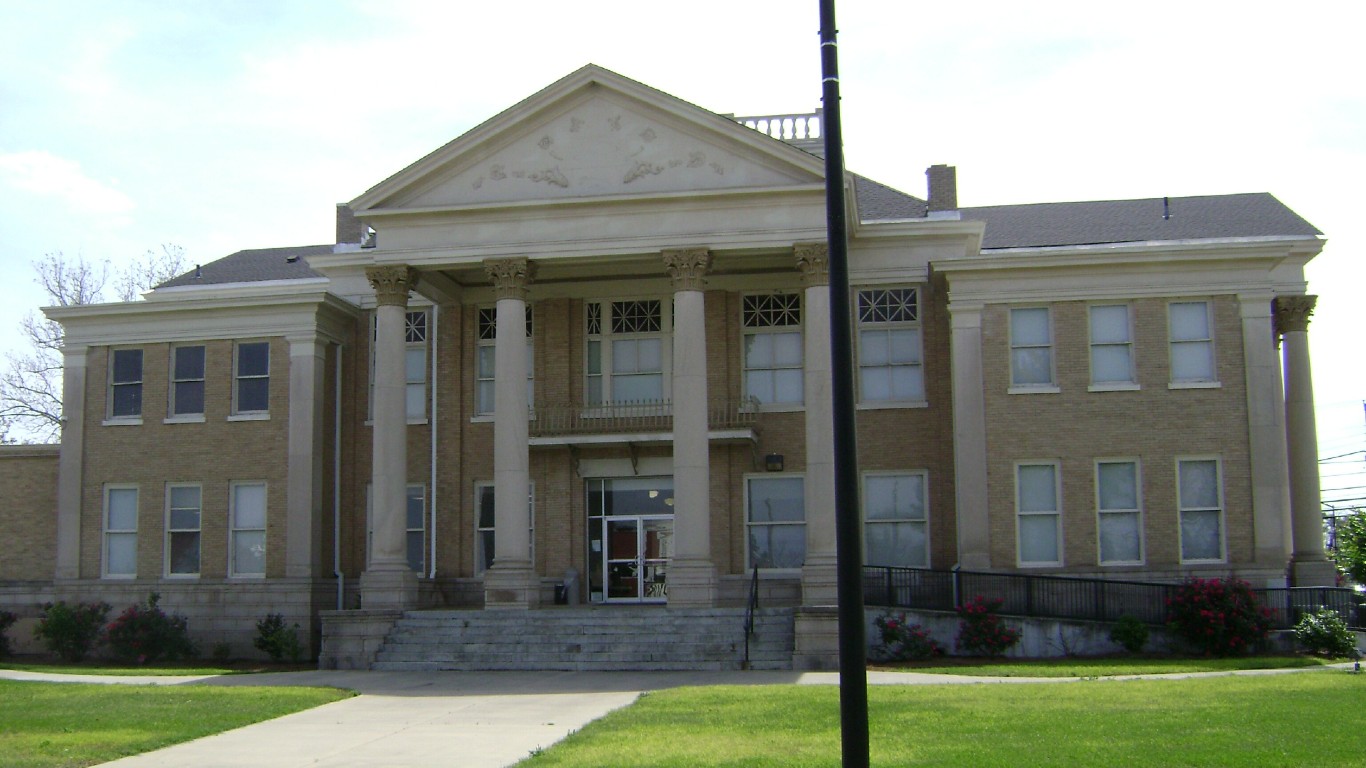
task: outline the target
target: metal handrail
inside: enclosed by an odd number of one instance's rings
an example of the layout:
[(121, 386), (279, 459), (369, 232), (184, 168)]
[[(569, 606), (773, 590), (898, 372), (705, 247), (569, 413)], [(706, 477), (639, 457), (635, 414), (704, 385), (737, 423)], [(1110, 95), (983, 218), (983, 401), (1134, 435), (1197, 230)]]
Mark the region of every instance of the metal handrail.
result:
[(756, 564), (752, 570), (749, 593), (747, 601), (744, 628), (744, 656), (741, 668), (748, 669), (750, 661), (750, 638), (755, 635), (756, 625), (756, 619), (755, 615), (759, 607), (758, 598), (759, 570)]
[[(532, 435), (605, 434), (628, 432), (667, 432), (673, 429), (673, 408), (670, 400), (651, 400), (647, 401), (623, 401), (600, 403), (545, 403), (536, 405), (533, 409), (529, 430)], [(754, 429), (760, 405), (755, 397), (747, 397), (734, 401), (715, 401), (708, 405), (708, 427), (714, 429)]]

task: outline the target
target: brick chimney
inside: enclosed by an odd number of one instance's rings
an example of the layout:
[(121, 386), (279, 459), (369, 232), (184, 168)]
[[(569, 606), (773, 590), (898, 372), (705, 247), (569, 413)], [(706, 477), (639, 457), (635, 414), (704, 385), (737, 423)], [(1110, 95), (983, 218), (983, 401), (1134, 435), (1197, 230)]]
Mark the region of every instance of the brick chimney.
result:
[(928, 193), (928, 210), (931, 214), (943, 211), (954, 211), (958, 209), (956, 182), (956, 167), (943, 164), (938, 164), (930, 167), (926, 170)]
[(360, 244), (365, 239), (366, 226), (355, 215), (347, 203), (337, 203), (336, 208), (336, 244)]

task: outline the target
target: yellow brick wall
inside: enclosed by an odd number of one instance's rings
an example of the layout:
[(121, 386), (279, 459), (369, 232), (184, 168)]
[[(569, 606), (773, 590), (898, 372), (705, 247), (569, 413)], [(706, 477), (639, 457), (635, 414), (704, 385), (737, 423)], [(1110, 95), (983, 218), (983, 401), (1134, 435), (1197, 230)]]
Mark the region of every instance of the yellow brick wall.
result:
[(54, 446), (2, 446), (0, 450), (0, 541), (9, 542), (6, 553), (0, 560), (0, 581), (42, 581), (52, 579), (55, 569), (56, 525), (56, 500), (58, 456)]

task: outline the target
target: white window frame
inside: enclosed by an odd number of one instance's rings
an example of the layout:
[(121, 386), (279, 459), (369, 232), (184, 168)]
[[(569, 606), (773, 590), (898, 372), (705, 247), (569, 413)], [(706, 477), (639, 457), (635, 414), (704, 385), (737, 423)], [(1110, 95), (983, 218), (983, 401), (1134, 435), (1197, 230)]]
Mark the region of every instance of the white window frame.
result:
[[(1134, 357), (1134, 331), (1132, 306), (1127, 303), (1090, 304), (1087, 309), (1088, 313), (1088, 325), (1090, 380), (1089, 391), (1095, 392), (1106, 391), (1132, 391), (1140, 388), (1136, 376), (1136, 363)], [(1125, 314), (1125, 338), (1121, 341), (1107, 340), (1098, 342), (1096, 338), (1095, 317), (1096, 310), (1122, 308)], [(1098, 380), (1096, 358), (1099, 350), (1121, 348), (1127, 361), (1127, 377), (1123, 379)]]
[[(1015, 461), (1013, 470), (1015, 511), (1016, 515), (1016, 546), (1017, 566), (1022, 568), (1041, 567), (1059, 567), (1063, 565), (1064, 557), (1062, 474), (1060, 460), (1035, 459)], [(1020, 480), (1022, 467), (1049, 466), (1053, 471), (1055, 508), (1051, 510), (1024, 510), (1021, 498), (1022, 485)], [(1023, 518), (1051, 516), (1054, 520), (1055, 540), (1057, 559), (1052, 561), (1028, 561), (1024, 559)]]
[[(854, 299), (857, 324), (859, 407), (924, 407), (927, 403), (924, 352), (924, 327), (921, 318), (921, 291), (918, 285), (865, 286), (856, 290)], [(899, 399), (894, 397), (874, 398), (869, 395), (864, 374), (885, 369), (889, 375), (898, 369), (919, 369), (919, 397)], [(878, 310), (877, 306), (864, 307), (864, 299), (877, 293), (891, 291), (911, 291), (913, 298), (907, 311), (913, 315), (913, 319), (882, 319), (874, 316)], [(915, 359), (910, 361), (892, 359), (892, 335), (914, 330), (915, 338)], [(868, 363), (864, 350), (867, 343), (865, 334), (883, 334), (887, 336), (888, 360), (875, 365)]]
[[(745, 536), (744, 540), (746, 573), (755, 567), (750, 545), (752, 532), (758, 528), (767, 528), (791, 526), (799, 527), (802, 532), (802, 563), (795, 566), (774, 567), (759, 565), (759, 571), (766, 573), (799, 573), (805, 562), (806, 553), (805, 480), (804, 473), (756, 473), (744, 475), (744, 508)], [(786, 520), (754, 522), (751, 515), (752, 487), (755, 482), (766, 482), (795, 481), (800, 484), (802, 495), (801, 503), (802, 515), (801, 520)]]
[[(1140, 459), (1132, 457), (1095, 459), (1094, 466), (1095, 502), (1097, 513), (1097, 527), (1096, 531), (1097, 561), (1101, 566), (1119, 566), (1142, 565), (1145, 561), (1145, 545), (1143, 503), (1142, 469)], [(1102, 530), (1105, 526), (1106, 518), (1132, 517), (1137, 534), (1138, 553), (1136, 559), (1122, 560), (1108, 560), (1104, 558), (1103, 537)], [(1101, 470), (1102, 465), (1131, 465), (1133, 470), (1135, 493), (1135, 506), (1131, 508), (1115, 506), (1107, 507), (1102, 493)]]
[[(171, 348), (168, 370), (170, 379), (169, 386), (167, 423), (204, 422), (205, 415), (207, 387), (206, 380), (207, 356), (207, 346), (201, 343), (176, 345)], [(182, 350), (199, 349), (201, 354), (200, 367), (197, 376), (180, 377), (179, 368), (179, 358)], [(179, 394), (180, 384), (199, 384), (199, 409), (180, 412), (181, 398)]]
[[(1176, 498), (1178, 515), (1177, 526), (1180, 563), (1185, 564), (1221, 564), (1227, 562), (1227, 536), (1226, 503), (1224, 493), (1224, 479), (1221, 456), (1213, 455), (1177, 456), (1175, 460), (1176, 474)], [(1215, 558), (1186, 558), (1185, 532), (1185, 517), (1187, 513), (1209, 513), (1216, 512), (1219, 529), (1219, 556)], [(1191, 506), (1187, 507), (1181, 493), (1181, 483), (1183, 463), (1213, 463), (1215, 472), (1216, 507)]]
[[(917, 470), (872, 471), (863, 473), (862, 501), (864, 508), (863, 520), (864, 526), (863, 538), (865, 557), (868, 550), (868, 530), (880, 526), (917, 526), (921, 528), (924, 545), (919, 564), (913, 562), (875, 563), (869, 564), (899, 567), (930, 568), (931, 545), (928, 475), (928, 470)], [(918, 518), (906, 516), (873, 518), (869, 512), (869, 504), (873, 497), (869, 487), (869, 481), (881, 478), (907, 478), (919, 477), (921, 496), (919, 500), (922, 516)]]
[[(167, 491), (165, 495), (165, 530), (163, 575), (168, 578), (197, 578), (204, 565), (204, 487), (196, 482), (167, 482)], [(172, 544), (177, 534), (194, 534), (195, 540), (194, 571), (180, 571), (172, 570), (174, 548)], [(197, 502), (193, 507), (175, 507), (175, 490), (193, 487)], [(194, 510), (194, 527), (175, 527), (175, 512), (190, 510)]]
[[(485, 551), (484, 536), (488, 534), (490, 546), (496, 546), (495, 526), (481, 526), (481, 512), (482, 496), (486, 491), (489, 495), (489, 504), (494, 503), (494, 482), (481, 481), (474, 484), (474, 511), (473, 518), (475, 526), (473, 572), (476, 577), (483, 577), (487, 571), (485, 560), (492, 564), (494, 555)], [(534, 562), (535, 556), (535, 483), (531, 482), (528, 489), (528, 526), (530, 546), (529, 558)]]
[[(103, 491), (103, 499), (101, 549), (101, 576), (105, 579), (137, 579), (138, 555), (138, 525), (140, 514), (140, 493), (139, 486), (135, 484), (114, 484), (105, 484)], [(114, 492), (132, 491), (133, 497), (133, 519), (131, 528), (116, 528), (111, 526), (110, 516), (111, 508), (111, 498)], [(133, 568), (131, 572), (110, 570), (110, 544), (116, 540), (131, 540), (133, 552)]]
[[(494, 358), (496, 346), (496, 307), (481, 307), (476, 310), (475, 337), (476, 335), (474, 404), (475, 420), (492, 420), (496, 401), (496, 387)], [(533, 304), (526, 303), (526, 343), (527, 401), (529, 410), (534, 411), (534, 319)], [(484, 368), (484, 360), (488, 361), (488, 369)], [(487, 391), (487, 402), (484, 396)]]
[[(1034, 393), (1056, 393), (1060, 391), (1057, 382), (1057, 371), (1055, 325), (1052, 318), (1052, 308), (1046, 305), (1036, 306), (1008, 307), (1007, 321), (1010, 349), (1009, 361), (1010, 377), (1009, 394)], [(1049, 366), (1049, 380), (1045, 382), (1017, 382), (1017, 354), (1041, 349), (1047, 351)], [(1046, 319), (1048, 338), (1044, 344), (1016, 342), (1015, 320), (1016, 313), (1031, 312), (1042, 311)]]
[[(143, 400), (146, 364), (145, 350), (140, 347), (116, 347), (110, 349), (109, 354), (106, 423), (142, 424)], [(120, 353), (136, 352), (139, 360), (137, 378), (122, 381), (116, 380), (117, 358)], [(131, 391), (136, 390), (138, 406), (135, 413), (116, 414), (115, 409), (116, 393), (121, 388), (126, 388)]]
[[(227, 553), (229, 578), (252, 579), (264, 578), (268, 565), (267, 558), (269, 550), (268, 541), (269, 507), (269, 487), (265, 481), (234, 481), (229, 484), (229, 515), (228, 526), (229, 532)], [(238, 489), (245, 487), (260, 487), (263, 503), (261, 527), (238, 526), (237, 521)], [(241, 535), (258, 532), (261, 538), (261, 571), (238, 571), (236, 557), (237, 538)]]
[[(1221, 386), (1219, 379), (1217, 352), (1215, 345), (1215, 322), (1213, 302), (1209, 299), (1171, 300), (1167, 306), (1168, 336), (1168, 357), (1170, 380), (1168, 385), (1170, 389), (1217, 388)], [(1178, 378), (1175, 369), (1175, 353), (1178, 346), (1194, 346), (1201, 345), (1208, 350), (1209, 369), (1207, 377), (1198, 377)], [(1173, 310), (1177, 305), (1203, 305), (1207, 332), (1203, 337), (1178, 339)]]
[[(585, 300), (583, 317), (585, 333), (584, 364), (584, 402), (588, 408), (607, 408), (615, 405), (632, 404), (654, 405), (653, 401), (625, 401), (616, 399), (613, 376), (639, 375), (641, 371), (613, 373), (614, 341), (659, 339), (660, 343), (660, 368), (658, 374), (661, 380), (659, 405), (666, 405), (671, 400), (673, 312), (672, 299), (652, 296), (638, 297), (590, 299)], [(613, 332), (613, 307), (618, 304), (654, 301), (660, 304), (660, 327), (658, 331), (627, 332)], [(589, 333), (591, 312), (590, 305), (600, 305), (599, 333)], [(599, 345), (600, 373), (594, 374), (590, 371), (591, 350), (594, 343)], [(589, 394), (595, 377), (600, 378), (601, 401), (594, 401)]]
[[(232, 390), (232, 415), (229, 419), (238, 420), (269, 419), (270, 390), (272, 345), (269, 339), (247, 339), (234, 342), (233, 351)], [(240, 402), (240, 386), (244, 381), (264, 380), (266, 384), (266, 400), (264, 409), (244, 409)], [(264, 373), (243, 374), (241, 370), (241, 348), (250, 345), (264, 345), (266, 352), (266, 368)]]
[[(801, 291), (777, 291), (764, 293), (742, 294), (740, 303), (742, 338), (741, 354), (742, 390), (747, 397), (751, 395), (758, 399), (762, 410), (780, 411), (801, 409), (804, 404), (804, 299)], [(751, 367), (749, 352), (750, 341), (764, 336), (771, 337), (766, 341), (776, 346), (770, 347), (776, 352), (777, 337), (796, 337), (798, 359), (795, 364), (781, 363), (772, 358), (767, 364)], [(778, 399), (777, 378), (781, 372), (796, 370), (798, 386), (795, 399)], [(763, 393), (753, 393), (750, 374), (766, 373), (771, 375), (770, 386)], [(795, 314), (796, 324), (780, 324), (784, 315)], [(786, 306), (760, 306), (759, 302), (781, 302), (791, 302)]]

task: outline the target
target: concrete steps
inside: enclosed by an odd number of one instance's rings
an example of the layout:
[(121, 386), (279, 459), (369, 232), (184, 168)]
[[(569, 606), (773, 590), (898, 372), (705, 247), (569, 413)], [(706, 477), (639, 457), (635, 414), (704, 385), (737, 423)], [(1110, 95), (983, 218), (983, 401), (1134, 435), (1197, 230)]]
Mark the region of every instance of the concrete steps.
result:
[[(407, 611), (388, 634), (371, 668), (378, 670), (732, 670), (742, 668), (745, 650), (744, 609), (674, 609), (665, 607), (605, 606), (524, 611)], [(753, 669), (791, 669), (794, 638), (792, 609), (763, 609), (755, 614), (756, 631), (749, 641), (749, 667)]]

